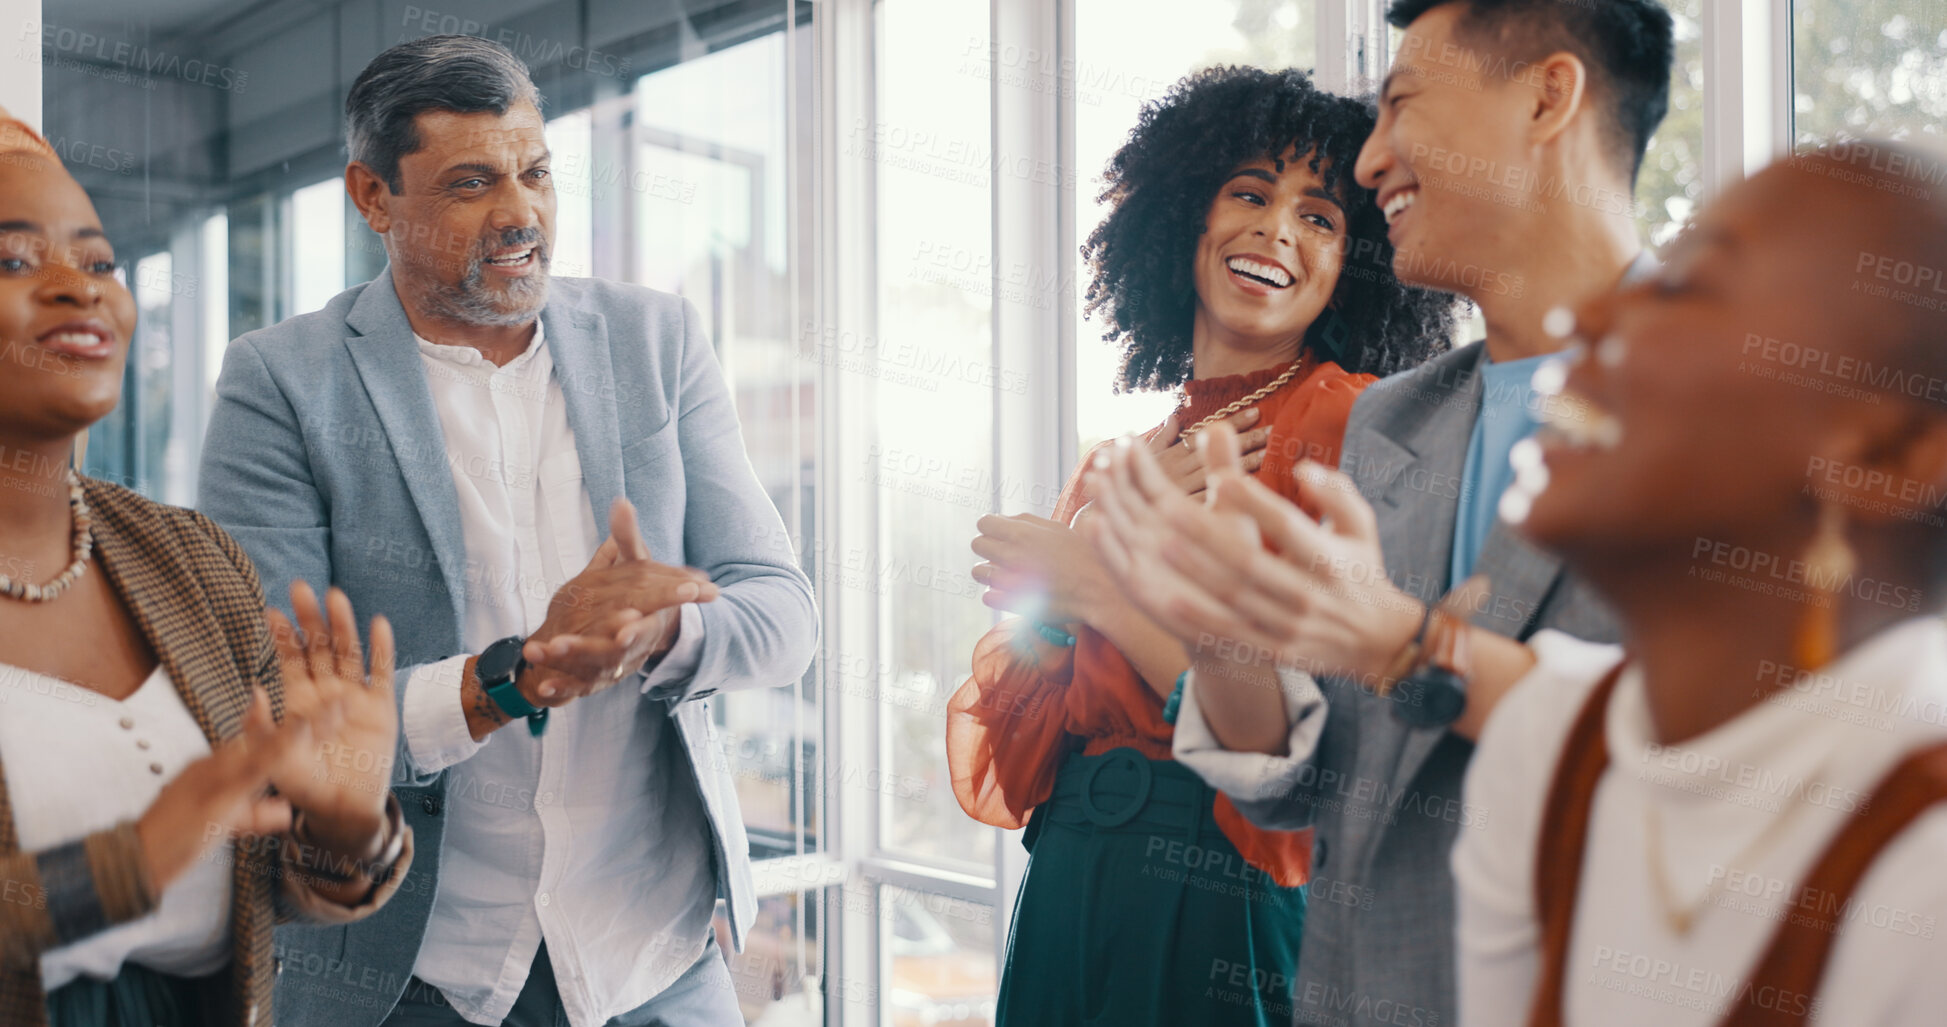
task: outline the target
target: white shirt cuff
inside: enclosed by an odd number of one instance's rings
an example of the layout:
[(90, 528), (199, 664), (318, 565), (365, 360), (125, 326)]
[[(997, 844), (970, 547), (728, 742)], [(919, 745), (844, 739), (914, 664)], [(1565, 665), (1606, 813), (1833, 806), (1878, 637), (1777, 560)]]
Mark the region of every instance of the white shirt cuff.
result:
[(1287, 756), (1225, 750), (1215, 737), (1201, 713), (1198, 697), (1198, 674), (1193, 669), (1186, 678), (1174, 734), (1173, 756), (1209, 784), (1239, 802), (1261, 802), (1281, 799), (1297, 789), (1307, 772), (1324, 725), (1327, 708), (1325, 697), (1310, 674), (1279, 668), (1277, 674), (1283, 697), (1288, 729)]
[(462, 675), (469, 656), (464, 654), (414, 668), (406, 683), (402, 706), (402, 731), (407, 743), (407, 753), (419, 774), (432, 774), (471, 757), (486, 743), (472, 738), (461, 702)]
[(655, 689), (680, 692), (681, 688), (672, 688), (672, 684), (692, 678), (700, 664), (704, 637), (703, 622), (699, 607), (693, 603), (685, 603), (679, 607), (679, 632), (675, 642), (645, 674), (641, 689), (644, 695)]

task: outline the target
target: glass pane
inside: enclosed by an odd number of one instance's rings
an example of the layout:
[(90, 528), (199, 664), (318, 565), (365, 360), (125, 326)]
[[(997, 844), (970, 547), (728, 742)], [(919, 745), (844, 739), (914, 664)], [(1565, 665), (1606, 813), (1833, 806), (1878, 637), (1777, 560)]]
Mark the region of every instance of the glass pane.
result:
[(290, 231), (294, 292), (292, 307), (293, 313), (306, 313), (318, 310), (345, 288), (346, 259), (344, 241), (346, 195), (342, 178), (332, 177), (295, 191), (292, 197)]
[[(274, 323), (278, 318), (276, 314), (277, 291), (274, 281), (276, 262), (269, 196), (259, 194), (234, 199), (228, 203), (224, 216), (228, 231), (226, 250), (228, 255), (228, 328), (234, 338)], [(368, 231), (359, 236), (360, 242), (374, 248), (379, 246), (377, 238)]]
[[(1108, 211), (1095, 201), (1105, 165), (1136, 124), (1141, 104), (1162, 95), (1189, 72), (1219, 64), (1247, 64), (1271, 68), (1314, 67), (1316, 58), (1310, 0), (1209, 0), (1188, 6), (1177, 0), (1076, 0), (1076, 67), (1077, 241), (1085, 239)], [(1101, 439), (1156, 426), (1176, 404), (1176, 393), (1112, 393), (1120, 350), (1103, 338), (1103, 322), (1080, 319), (1077, 332), (1077, 424), (1081, 453)], [(1086, 291), (1087, 268), (1079, 268), (1078, 295)]]
[(1947, 142), (1947, 5), (1938, 0), (1793, 0), (1794, 141), (1801, 149), (1820, 142), (1869, 137), (1899, 140), (1922, 135), (1938, 146)]
[(593, 274), (593, 191), (591, 187), (592, 112), (586, 108), (550, 120), (545, 128), (556, 192), (555, 243), (551, 257), (551, 272), (556, 275), (582, 277)]
[(885, 846), (932, 858), (992, 864), (995, 831), (966, 817), (952, 795), (943, 746), (944, 698), (967, 675), (974, 644), (993, 622), (970, 575), (975, 521), (989, 509), (993, 477), (991, 374), (991, 287), (989, 12), (986, 3), (885, 0), (880, 6), (878, 122), (859, 126), (846, 138), (845, 159), (871, 164), (878, 186), (877, 250), (880, 337), (854, 366), (875, 377), (877, 442), (867, 466), (843, 472), (868, 475), (878, 486), (881, 547), (855, 585), (873, 590), (885, 615), (882, 689), (880, 716), (890, 780), (918, 785), (881, 788)]
[(136, 406), (135, 438), (139, 453), (136, 463), (136, 489), (159, 500), (180, 502), (180, 498), (166, 494), (169, 472), (180, 474), (191, 455), (187, 450), (191, 440), (176, 438), (171, 432), (173, 358), (171, 313), (174, 261), (167, 250), (136, 261), (133, 291), (136, 300), (138, 321), (134, 349), (129, 362), (133, 370), (132, 387), (140, 392)]
[[(644, 76), (634, 86), (631, 108), (632, 137), (625, 174), (612, 174), (599, 160), (581, 159), (568, 187), (572, 193), (593, 182), (593, 221), (605, 221), (609, 209), (633, 207), (632, 278), (640, 284), (684, 295), (701, 313), (733, 391), (752, 464), (787, 525), (802, 527), (814, 500), (815, 440), (813, 368), (793, 358), (791, 237), (787, 203), (787, 40), (780, 29)], [(816, 850), (823, 796), (819, 768), (821, 724), (814, 693), (803, 687), (728, 692), (714, 701), (729, 764), (736, 783), (755, 858)], [(564, 142), (590, 152), (592, 145), (569, 138), (568, 125), (557, 123)]]
[(721, 915), (716, 920), (717, 937), (728, 966), (744, 1021), (751, 1027), (818, 1027), (824, 1023), (824, 1002), (820, 985), (823, 973), (822, 945), (824, 904), (819, 892), (770, 896), (759, 900), (757, 918), (742, 953), (733, 952), (728, 924)]
[(1704, 140), (1703, 69), (1701, 21), (1703, 0), (1667, 0), (1675, 24), (1676, 56), (1668, 115), (1646, 151), (1637, 184), (1638, 220), (1650, 244), (1659, 247), (1668, 243), (1686, 225), (1704, 196), (1702, 167)]
[(879, 992), (883, 998), (882, 1023), (890, 1027), (992, 1027), (998, 987), (995, 924), (992, 906), (886, 885), (879, 890), (880, 948), (885, 955), (886, 975)]
[(203, 388), (206, 394), (212, 393), (219, 373), (224, 352), (232, 336), (229, 331), (228, 273), (229, 269), (229, 226), (227, 216), (220, 213), (207, 217), (200, 232), (203, 251), (202, 276), (198, 284), (202, 301), (204, 350), (203, 361)]

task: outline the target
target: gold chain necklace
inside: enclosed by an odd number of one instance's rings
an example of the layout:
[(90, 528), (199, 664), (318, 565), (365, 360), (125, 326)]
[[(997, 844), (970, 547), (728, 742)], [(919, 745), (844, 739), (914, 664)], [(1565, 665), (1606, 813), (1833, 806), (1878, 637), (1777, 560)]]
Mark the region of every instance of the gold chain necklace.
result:
[(1686, 906), (1677, 900), (1674, 886), (1668, 876), (1663, 855), (1661, 813), (1653, 801), (1648, 802), (1645, 843), (1649, 877), (1668, 926), (1680, 937), (1688, 935), (1700, 914), (1725, 887), (1731, 875), (1728, 871), (1742, 866), (1747, 867), (1766, 849), (1779, 839), (1797, 811), (1805, 803), (1794, 797), (1787, 808), (1776, 816), (1757, 836), (1725, 865), (1727, 872), (1709, 885), (1697, 901)]
[[(1309, 362), (1310, 356), (1308, 352), (1303, 354), (1268, 384), (1250, 394), (1228, 404), (1179, 432), (1179, 439), (1187, 444), (1195, 434), (1214, 422), (1224, 419), (1260, 401), (1276, 392), (1296, 377)], [(1185, 405), (1189, 402), (1186, 388)]]

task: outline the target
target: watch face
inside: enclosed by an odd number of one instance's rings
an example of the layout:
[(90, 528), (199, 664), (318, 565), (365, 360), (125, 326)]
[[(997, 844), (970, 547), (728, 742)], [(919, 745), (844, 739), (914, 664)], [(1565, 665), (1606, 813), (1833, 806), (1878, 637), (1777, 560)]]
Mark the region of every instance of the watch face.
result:
[(1443, 667), (1433, 666), (1402, 680), (1396, 686), (1391, 696), (1395, 701), (1394, 713), (1396, 718), (1409, 726), (1419, 728), (1445, 727), (1458, 719), (1465, 710), (1466, 699), (1463, 681), (1455, 672)]
[(475, 665), (477, 678), (484, 684), (491, 684), (511, 679), (519, 666), (524, 639), (517, 637), (510, 637), (493, 642), (478, 658)]

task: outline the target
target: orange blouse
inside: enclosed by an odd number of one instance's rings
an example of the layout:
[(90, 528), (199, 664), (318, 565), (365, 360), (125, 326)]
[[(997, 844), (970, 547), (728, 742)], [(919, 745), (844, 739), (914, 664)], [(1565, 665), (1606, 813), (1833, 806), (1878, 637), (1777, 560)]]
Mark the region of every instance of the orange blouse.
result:
[[(1106, 637), (1084, 625), (1076, 632), (1076, 645), (1045, 665), (1036, 657), (1028, 620), (1011, 617), (987, 633), (976, 646), (970, 676), (949, 703), (946, 741), (955, 794), (966, 813), (982, 822), (1010, 829), (1025, 826), (1032, 809), (1050, 798), (1059, 765), (1077, 736), (1089, 756), (1127, 745), (1156, 760), (1170, 760), (1173, 726), (1162, 718), (1162, 700)], [(1295, 498), (1294, 466), (1304, 457), (1335, 467), (1352, 402), (1375, 377), (1351, 374), (1329, 361), (1259, 403), (1261, 423), (1273, 426), (1256, 478), (1286, 498)], [(1309, 877), (1311, 832), (1268, 831), (1252, 825), (1221, 792), (1214, 803), (1215, 822), (1243, 856), (1282, 886), (1302, 885)], [(1268, 384), (1285, 368), (1281, 366), (1249, 374), (1188, 382), (1188, 404), (1179, 414), (1185, 426)], [(1079, 481), (1090, 460), (1086, 457), (1059, 497), (1054, 518), (1068, 524), (1084, 504)]]

